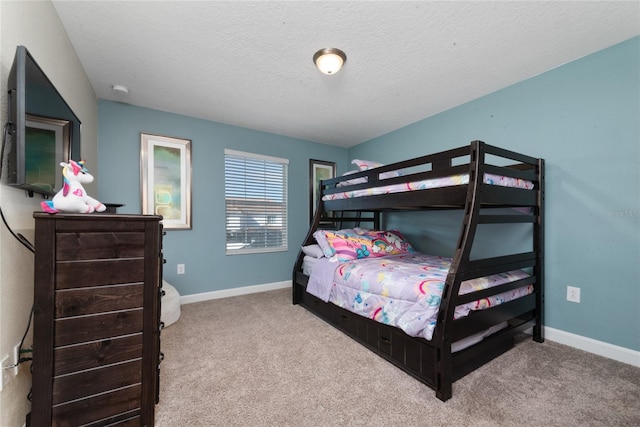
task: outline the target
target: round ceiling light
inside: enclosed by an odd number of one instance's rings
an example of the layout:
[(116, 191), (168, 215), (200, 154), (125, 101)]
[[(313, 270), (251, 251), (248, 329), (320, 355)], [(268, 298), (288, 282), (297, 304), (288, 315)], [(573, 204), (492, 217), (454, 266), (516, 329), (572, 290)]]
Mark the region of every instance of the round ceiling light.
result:
[(130, 93), (129, 92), (128, 88), (126, 86), (118, 84), (116, 84), (112, 86), (112, 90), (117, 93), (126, 94)]
[(346, 54), (342, 50), (335, 48), (324, 48), (316, 52), (313, 56), (313, 61), (321, 72), (328, 75), (334, 74), (338, 72), (346, 61)]

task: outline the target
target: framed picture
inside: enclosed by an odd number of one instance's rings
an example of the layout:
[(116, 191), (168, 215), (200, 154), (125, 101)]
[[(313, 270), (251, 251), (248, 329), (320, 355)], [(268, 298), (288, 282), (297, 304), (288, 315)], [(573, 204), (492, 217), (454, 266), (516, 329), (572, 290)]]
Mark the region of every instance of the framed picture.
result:
[(321, 180), (327, 180), (336, 176), (336, 166), (335, 162), (330, 162), (318, 160), (310, 159), (309, 164), (309, 172), (310, 210), (310, 221), (313, 221), (313, 219), (320, 195), (320, 189), (319, 185)]
[(162, 215), (162, 222), (165, 229), (191, 229), (191, 140), (141, 133), (141, 186), (142, 214)]

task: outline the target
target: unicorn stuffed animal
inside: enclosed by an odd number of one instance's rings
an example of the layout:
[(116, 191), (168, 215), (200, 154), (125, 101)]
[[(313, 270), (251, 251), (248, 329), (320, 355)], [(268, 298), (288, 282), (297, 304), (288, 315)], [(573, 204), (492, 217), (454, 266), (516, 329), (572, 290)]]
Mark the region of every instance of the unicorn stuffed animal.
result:
[(92, 183), (94, 178), (84, 166), (84, 161), (79, 161), (69, 160), (69, 163), (60, 162), (63, 169), (62, 173), (64, 178), (63, 187), (51, 200), (42, 201), (41, 206), (44, 211), (53, 214), (58, 212), (77, 213), (91, 213), (95, 211), (102, 212), (106, 210), (106, 206), (92, 197), (88, 196), (82, 184)]

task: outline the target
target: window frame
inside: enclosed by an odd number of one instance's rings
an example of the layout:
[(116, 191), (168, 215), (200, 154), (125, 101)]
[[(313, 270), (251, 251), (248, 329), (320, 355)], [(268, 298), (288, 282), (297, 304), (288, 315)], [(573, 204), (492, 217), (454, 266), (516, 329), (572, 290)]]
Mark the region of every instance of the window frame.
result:
[[(289, 229), (288, 212), (289, 207), (288, 198), (288, 169), (289, 161), (288, 159), (242, 151), (230, 149), (224, 149), (224, 172), (225, 176), (224, 187), (225, 213), (225, 255), (234, 255), (281, 252), (288, 251), (288, 227)], [(279, 246), (239, 248), (229, 249), (229, 230), (230, 214), (228, 193), (229, 189), (229, 174), (227, 168), (227, 162), (229, 157), (240, 158), (253, 161), (262, 161), (273, 166), (279, 165), (283, 167), (282, 178), (282, 202), (285, 205), (279, 209), (283, 217), (281, 226), (276, 229), (282, 233), (281, 238), (282, 242)], [(265, 232), (268, 231), (269, 224), (273, 224), (273, 220), (269, 218), (274, 215), (267, 211), (267, 207), (263, 207), (264, 211), (263, 216), (267, 219), (261, 227), (265, 227)], [(249, 175), (245, 168), (244, 175), (241, 179), (232, 182), (241, 187), (244, 185), (246, 190), (246, 186)], [(249, 205), (251, 198), (246, 197), (238, 197), (237, 202), (240, 206), (244, 200)], [(266, 166), (262, 173), (263, 178), (267, 175)], [(242, 224), (242, 218), (238, 221)], [(250, 219), (255, 221), (255, 217)], [(240, 226), (240, 231), (244, 228)], [(255, 178), (254, 174), (251, 178)]]

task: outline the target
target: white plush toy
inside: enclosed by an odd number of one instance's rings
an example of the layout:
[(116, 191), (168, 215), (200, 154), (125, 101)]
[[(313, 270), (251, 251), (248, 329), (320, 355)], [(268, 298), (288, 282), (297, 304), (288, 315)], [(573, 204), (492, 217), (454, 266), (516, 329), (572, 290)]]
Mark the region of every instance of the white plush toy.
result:
[(106, 210), (106, 206), (92, 197), (88, 196), (82, 184), (93, 182), (93, 177), (84, 166), (84, 161), (79, 161), (69, 160), (69, 163), (60, 162), (63, 169), (62, 173), (64, 178), (63, 187), (51, 200), (42, 201), (41, 206), (44, 211), (53, 214), (58, 212), (77, 213), (91, 213), (95, 211), (102, 212)]

